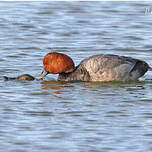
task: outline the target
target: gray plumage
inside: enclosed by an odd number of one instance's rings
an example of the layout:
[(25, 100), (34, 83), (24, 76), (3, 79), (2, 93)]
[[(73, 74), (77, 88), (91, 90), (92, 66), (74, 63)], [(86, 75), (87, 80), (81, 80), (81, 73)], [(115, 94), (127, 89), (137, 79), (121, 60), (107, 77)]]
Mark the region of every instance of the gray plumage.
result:
[(58, 79), (58, 80), (63, 81), (71, 81), (75, 80), (86, 81), (125, 81), (136, 80), (140, 77), (144, 75), (148, 70), (152, 70), (151, 69), (147, 63), (141, 60), (129, 57), (115, 55), (107, 54), (99, 54), (101, 55), (96, 55), (89, 57), (85, 59), (77, 66), (73, 72), (69, 73), (60, 73)]

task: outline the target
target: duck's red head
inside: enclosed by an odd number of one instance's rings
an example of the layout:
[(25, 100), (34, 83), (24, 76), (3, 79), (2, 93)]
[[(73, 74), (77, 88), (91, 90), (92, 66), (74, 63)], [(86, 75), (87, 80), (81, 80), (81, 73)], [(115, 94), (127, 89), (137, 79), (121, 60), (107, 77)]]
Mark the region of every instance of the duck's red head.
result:
[(44, 56), (43, 60), (43, 64), (46, 71), (53, 74), (64, 73), (62, 72), (66, 73), (71, 72), (73, 71), (75, 66), (74, 67), (74, 63), (72, 59), (68, 56), (64, 54), (60, 53), (52, 52), (53, 53), (48, 53), (48, 54)]
[(44, 68), (40, 75), (36, 78), (39, 79), (40, 79), (47, 75), (49, 73), (55, 74), (64, 73), (68, 73), (73, 71), (75, 67), (73, 60), (68, 56), (62, 53), (52, 52), (44, 56), (43, 60), (43, 64)]

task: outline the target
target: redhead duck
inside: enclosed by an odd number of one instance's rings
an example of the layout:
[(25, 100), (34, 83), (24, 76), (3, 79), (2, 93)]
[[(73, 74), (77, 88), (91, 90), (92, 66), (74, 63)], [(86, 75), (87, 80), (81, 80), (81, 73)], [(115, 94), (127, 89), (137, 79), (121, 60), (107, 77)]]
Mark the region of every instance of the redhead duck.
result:
[(136, 80), (145, 74), (148, 70), (152, 70), (152, 68), (145, 62), (141, 60), (130, 57), (114, 55), (110, 54), (104, 54), (94, 55), (87, 58), (82, 61), (81, 61), (79, 65), (75, 67), (74, 64), (73, 60), (68, 56), (64, 54), (55, 52), (51, 52), (44, 56), (43, 60), (43, 64), (44, 68), (41, 73), (36, 78), (37, 80), (41, 79), (50, 73), (55, 74), (59, 74), (58, 79), (60, 81), (112, 81), (125, 81)]
[(24, 74), (22, 75), (21, 75), (17, 77), (11, 77), (3, 76), (3, 77), (6, 81), (9, 80), (30, 80), (28, 81), (36, 79), (32, 76), (28, 74)]

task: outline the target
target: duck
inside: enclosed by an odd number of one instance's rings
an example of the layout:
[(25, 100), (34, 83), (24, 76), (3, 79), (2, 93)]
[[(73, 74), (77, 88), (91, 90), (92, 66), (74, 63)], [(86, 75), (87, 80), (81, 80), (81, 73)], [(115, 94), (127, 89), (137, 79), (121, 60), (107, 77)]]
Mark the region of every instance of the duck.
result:
[(125, 56), (121, 56), (112, 54), (99, 54), (91, 56), (88, 57), (81, 61), (79, 65), (75, 66), (74, 62), (73, 62), (72, 58), (65, 54), (56, 52), (51, 52), (47, 54), (46, 54), (43, 59), (43, 68), (41, 73), (37, 76), (36, 77), (37, 80), (43, 79), (46, 75), (51, 74), (59, 74), (57, 80), (60, 81), (92, 81), (96, 82), (97, 81), (101, 82), (116, 81), (133, 81), (137, 80), (141, 77), (148, 71), (152, 71), (152, 68), (146, 62), (139, 59), (134, 58)]
[(17, 77), (11, 77), (3, 76), (3, 77), (5, 81), (12, 80), (26, 80), (30, 81), (36, 79), (34, 77), (28, 74), (23, 74)]

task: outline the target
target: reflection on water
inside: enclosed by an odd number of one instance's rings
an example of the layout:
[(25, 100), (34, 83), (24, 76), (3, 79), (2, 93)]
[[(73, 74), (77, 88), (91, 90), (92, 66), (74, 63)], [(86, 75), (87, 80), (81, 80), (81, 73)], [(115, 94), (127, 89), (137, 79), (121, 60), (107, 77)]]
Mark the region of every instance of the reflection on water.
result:
[(152, 15), (145, 13), (145, 10), (151, 6), (151, 2), (106, 2), (101, 2), (0, 2), (0, 24), (1, 28), (0, 33), (0, 48), (1, 52), (0, 65), (0, 91), (0, 145), (1, 151), (14, 152), (51, 152), (92, 152), (135, 151), (133, 152), (146, 151), (152, 151), (151, 143), (152, 139), (151, 128), (152, 130), (152, 114), (151, 110), (152, 104), (152, 97), (151, 93), (152, 87), (152, 79), (150, 71), (138, 81), (125, 83), (119, 82), (97, 83), (99, 82), (62, 82), (56, 81), (57, 75), (48, 75), (44, 81), (21, 81), (17, 80), (11, 81), (3, 81), (2, 75), (13, 77), (26, 73), (36, 76), (42, 68), (42, 60), (44, 55), (51, 51), (55, 51), (67, 54), (74, 60), (76, 65), (82, 60), (88, 56), (101, 53), (109, 53), (135, 57), (144, 60), (150, 65), (152, 65), (151, 60), (152, 44), (151, 33)]

